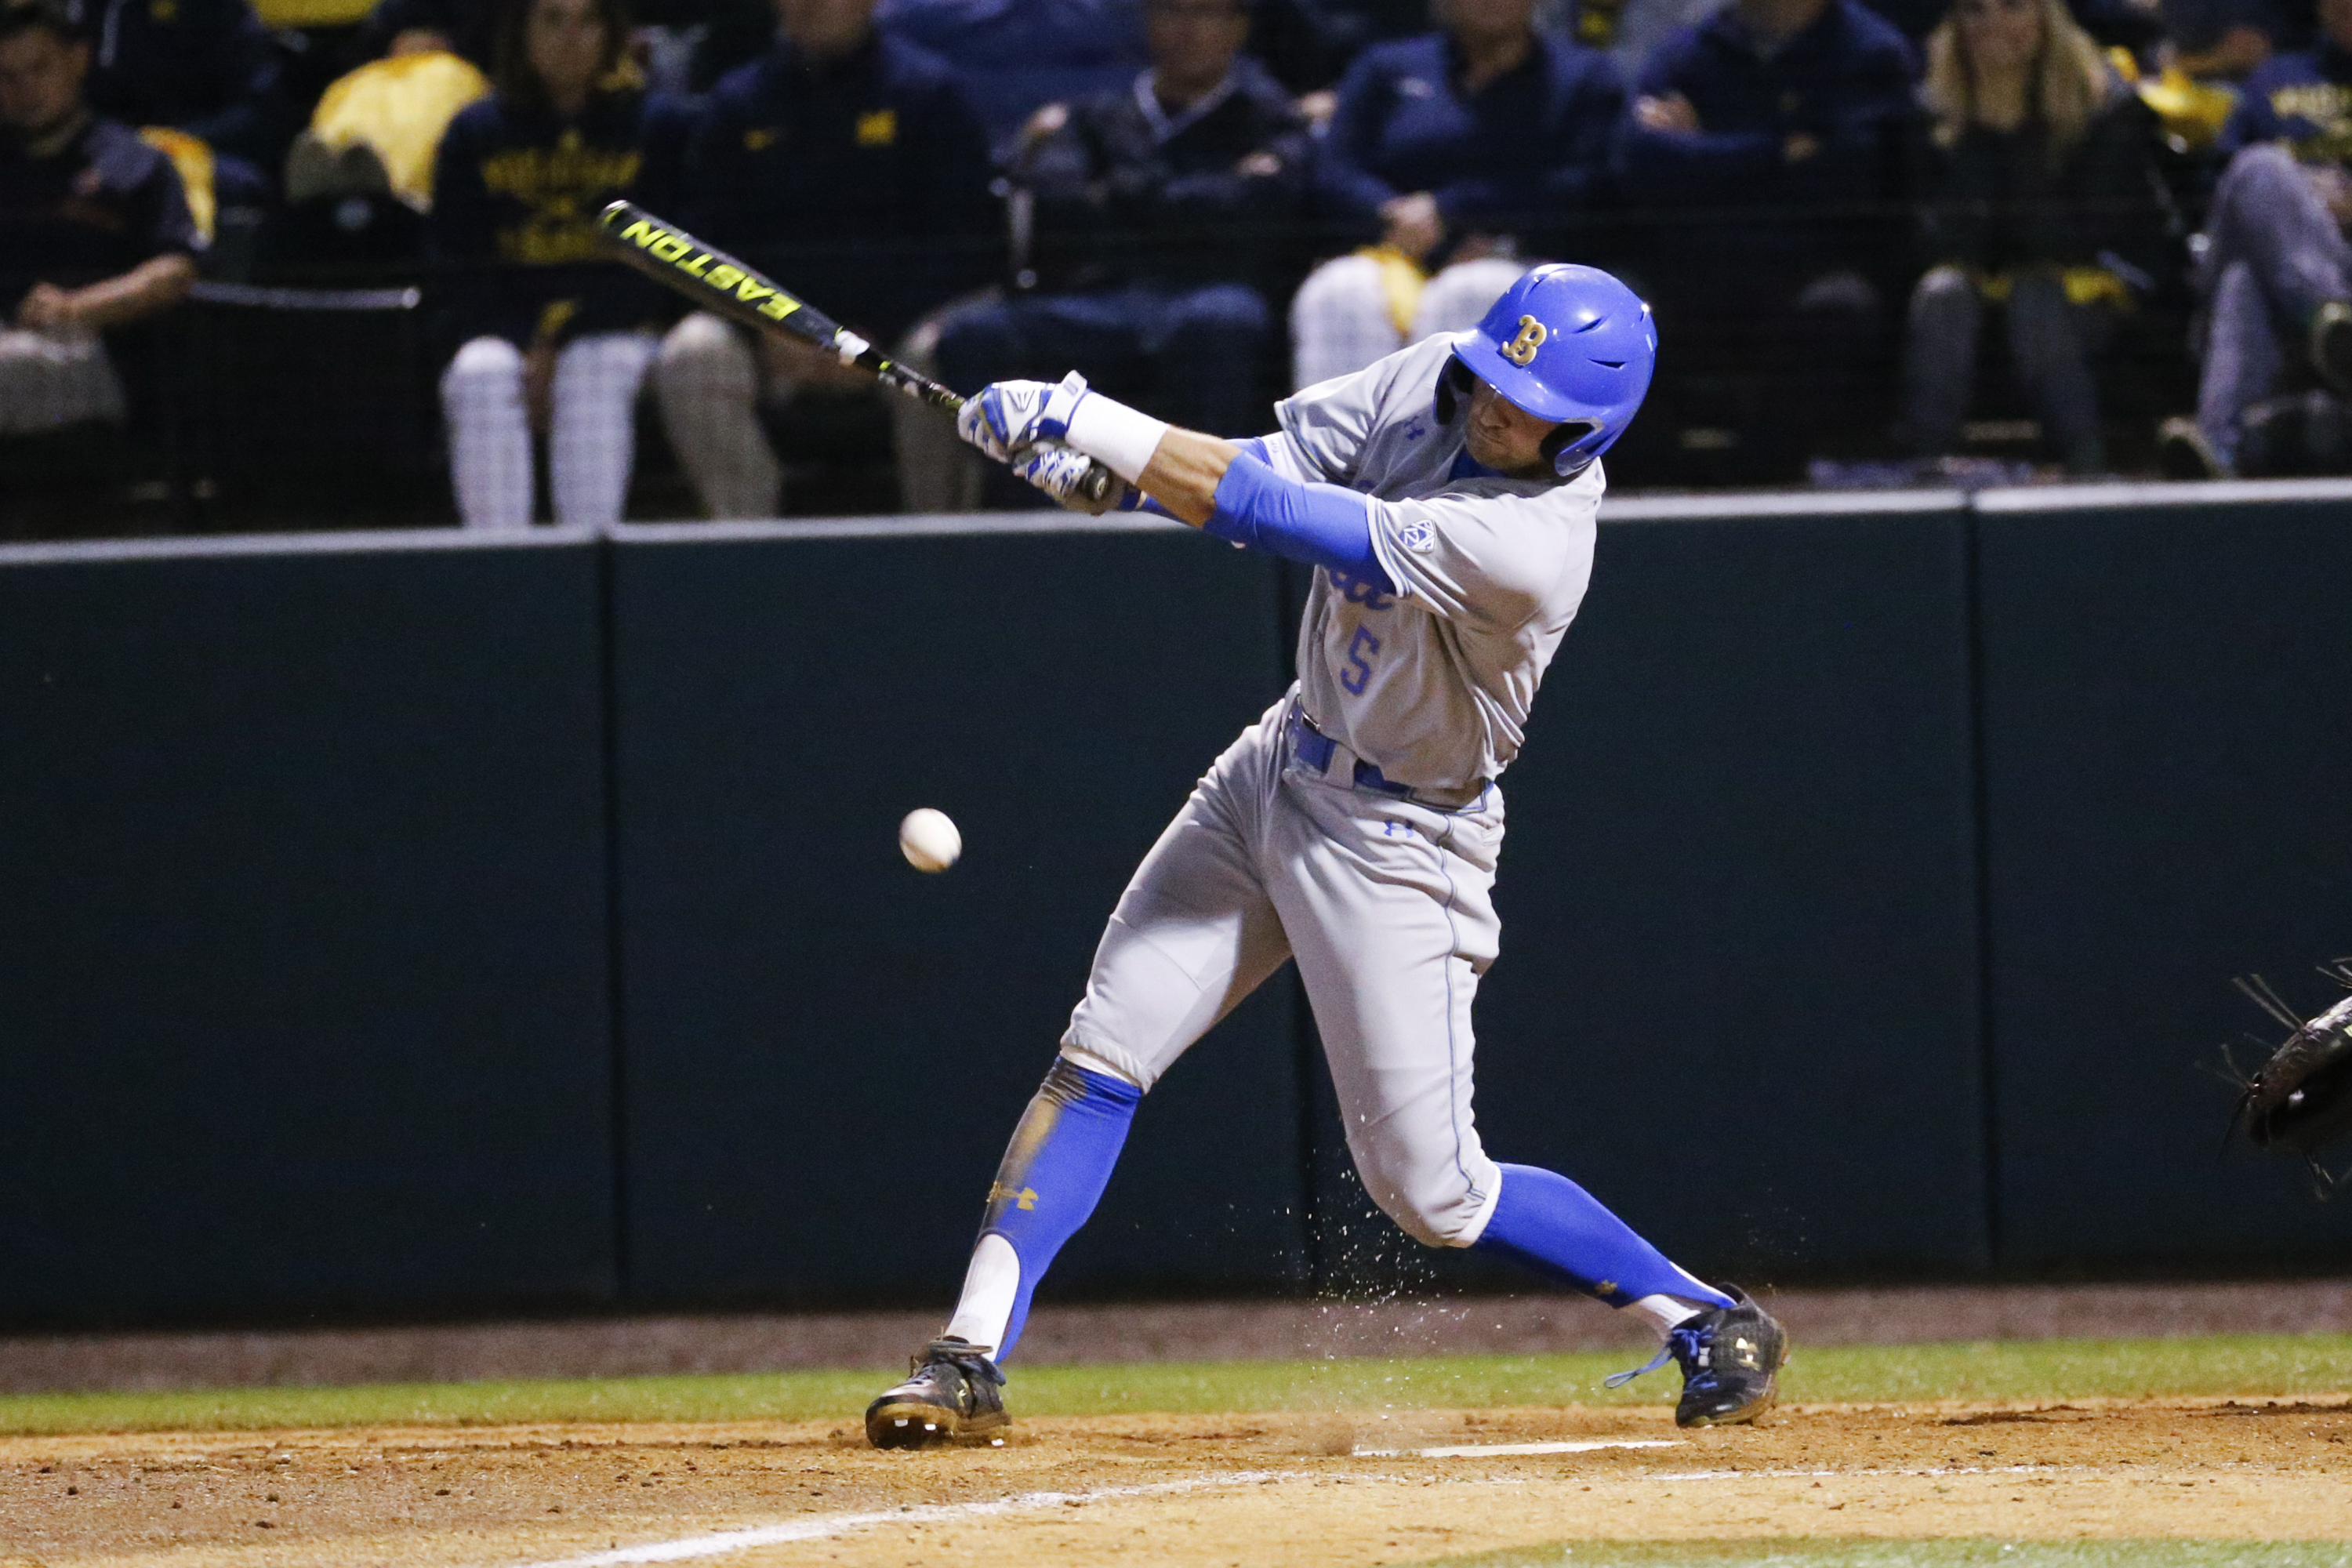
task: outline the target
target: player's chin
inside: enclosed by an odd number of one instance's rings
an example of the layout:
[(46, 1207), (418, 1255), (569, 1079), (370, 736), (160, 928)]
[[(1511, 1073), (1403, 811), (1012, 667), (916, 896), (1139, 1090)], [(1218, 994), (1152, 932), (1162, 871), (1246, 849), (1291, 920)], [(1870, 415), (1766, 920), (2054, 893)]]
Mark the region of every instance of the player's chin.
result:
[(1474, 426), (1465, 432), (1465, 447), (1471, 458), (1483, 467), (1501, 474), (1515, 475), (1535, 468), (1542, 462), (1540, 449), (1521, 449), (1516, 444), (1486, 436)]

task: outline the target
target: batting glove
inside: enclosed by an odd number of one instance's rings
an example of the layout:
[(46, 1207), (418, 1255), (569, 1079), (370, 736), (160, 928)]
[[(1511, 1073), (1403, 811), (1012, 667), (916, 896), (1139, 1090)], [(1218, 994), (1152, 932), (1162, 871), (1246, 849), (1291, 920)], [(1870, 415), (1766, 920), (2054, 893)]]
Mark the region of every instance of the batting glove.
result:
[(1015, 380), (993, 383), (965, 403), (957, 418), (958, 434), (993, 460), (1006, 462), (1039, 440), (1058, 440), (1066, 434), (1071, 413), (1087, 394), (1087, 382), (1075, 371), (1058, 384)]
[(1055, 441), (1039, 441), (1013, 458), (1010, 466), (1013, 474), (1045, 493), (1066, 510), (1097, 517), (1113, 510), (1133, 510), (1135, 492), (1125, 484), (1114, 483), (1099, 500), (1086, 494), (1086, 482), (1097, 466), (1094, 459)]

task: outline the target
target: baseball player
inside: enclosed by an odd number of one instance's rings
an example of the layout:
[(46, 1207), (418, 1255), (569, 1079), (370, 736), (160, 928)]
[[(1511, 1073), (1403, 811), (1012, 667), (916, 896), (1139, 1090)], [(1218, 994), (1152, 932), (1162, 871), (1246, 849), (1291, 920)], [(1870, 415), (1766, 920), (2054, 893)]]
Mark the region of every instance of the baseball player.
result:
[(959, 416), (963, 437), (1067, 504), (1089, 458), (1121, 475), (1147, 504), (1230, 542), (1315, 565), (1290, 690), (1220, 756), (1132, 877), (1109, 921), (1058, 1057), (1017, 1127), (994, 1183), (958, 1304), (945, 1330), (866, 1414), (870, 1442), (889, 1448), (981, 1436), (1007, 1424), (1000, 1364), (1016, 1346), (1038, 1279), (1098, 1202), (1139, 1102), (1183, 1052), (1286, 959), (1296, 960), (1316, 1017), (1355, 1163), (1375, 1202), (1418, 1241), (1500, 1253), (1650, 1322), (1664, 1343), (1644, 1372), (1675, 1359), (1685, 1379), (1675, 1418), (1685, 1426), (1751, 1421), (1771, 1406), (1786, 1345), (1782, 1328), (1736, 1287), (1714, 1288), (1684, 1271), (1567, 1177), (1489, 1158), (1472, 1120), (1472, 995), (1498, 947), (1491, 892), (1505, 820), (1497, 779), (1517, 751), (1538, 682), (1587, 588), (1604, 478), (1600, 458), (1631, 423), (1650, 382), (1657, 341), (1647, 306), (1607, 272), (1554, 264), (1525, 272), (1473, 331), (1428, 340), (1281, 403), (1275, 434), (1238, 442), (1171, 426), (1088, 391), (1082, 378), (992, 384)]

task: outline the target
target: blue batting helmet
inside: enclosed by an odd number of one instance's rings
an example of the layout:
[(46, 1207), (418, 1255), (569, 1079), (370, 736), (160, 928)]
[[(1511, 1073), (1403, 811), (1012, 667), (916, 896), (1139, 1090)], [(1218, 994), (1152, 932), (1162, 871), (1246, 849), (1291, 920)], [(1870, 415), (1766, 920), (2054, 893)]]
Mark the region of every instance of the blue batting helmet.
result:
[(1476, 327), (1455, 337), (1453, 354), (1459, 364), (1520, 409), (1560, 426), (1545, 447), (1561, 476), (1576, 473), (1614, 443), (1631, 423), (1652, 380), (1658, 340), (1649, 307), (1616, 277), (1597, 268), (1575, 264), (1549, 264), (1530, 268), (1510, 286)]

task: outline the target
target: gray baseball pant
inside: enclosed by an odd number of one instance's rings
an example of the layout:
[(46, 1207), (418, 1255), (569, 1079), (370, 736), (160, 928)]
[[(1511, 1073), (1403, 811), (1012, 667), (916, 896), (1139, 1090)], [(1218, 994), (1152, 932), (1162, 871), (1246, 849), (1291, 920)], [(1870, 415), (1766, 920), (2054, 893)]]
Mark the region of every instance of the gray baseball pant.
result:
[(1474, 1121), (1471, 1005), (1479, 979), (1496, 954), (1499, 924), (1490, 897), (1505, 822), (1500, 791), (1491, 786), (1467, 808), (1447, 811), (1355, 786), (1353, 754), (1340, 745), (1321, 772), (1297, 758), (1284, 723), (1294, 698), (1286, 696), (1218, 759), (1141, 864), (1113, 912), (1063, 1046), (1074, 1058), (1108, 1066), (1147, 1089), (1202, 1036), (1286, 961), (1295, 957), (1318, 1027), (1354, 1161), (1370, 1195), (1408, 1234), (1427, 1244), (1467, 1247), (1483, 1231), (1499, 1186), (1499, 1172), (1482, 1148)]

